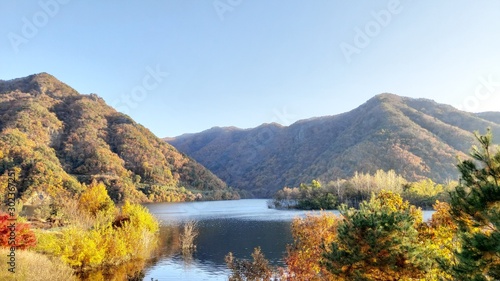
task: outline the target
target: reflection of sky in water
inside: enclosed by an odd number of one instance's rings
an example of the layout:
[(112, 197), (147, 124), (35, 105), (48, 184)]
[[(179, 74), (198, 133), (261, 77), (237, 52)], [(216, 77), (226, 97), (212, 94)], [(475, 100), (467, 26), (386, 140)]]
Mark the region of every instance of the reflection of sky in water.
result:
[[(283, 259), (286, 249), (286, 245), (292, 242), (290, 230), (290, 223), (294, 217), (302, 217), (311, 212), (294, 210), (276, 210), (267, 208), (267, 200), (259, 199), (246, 200), (203, 202), (171, 203), (162, 203), (146, 204), (147, 208), (162, 222), (162, 231), (169, 234), (183, 222), (190, 220), (198, 221), (199, 236), (196, 240), (197, 249), (189, 263), (185, 262), (181, 254), (166, 254), (157, 262), (146, 270), (146, 276), (144, 280), (150, 281), (152, 277), (159, 280), (213, 281), (218, 280), (227, 280), (229, 273), (224, 262), (224, 256), (230, 251), (238, 258), (245, 258), (250, 259), (253, 248), (260, 246), (263, 252), (273, 265), (283, 265)], [(166, 245), (165, 253), (173, 253), (172, 245)], [(424, 212), (424, 220), (430, 218), (432, 212)]]
[(221, 267), (210, 263), (202, 263), (194, 259), (190, 264), (186, 264), (180, 256), (175, 256), (170, 258), (161, 260), (146, 271), (146, 275), (143, 280), (149, 281), (153, 278), (159, 280), (183, 280), (210, 281), (221, 280), (227, 281), (229, 275), (229, 271), (225, 267)]
[(251, 199), (249, 200), (219, 201), (209, 202), (166, 203), (160, 203), (146, 204), (145, 206), (161, 220), (167, 224), (172, 222), (190, 220), (204, 220), (212, 218), (220, 219), (221, 218), (234, 218), (244, 220), (250, 220), (265, 221), (269, 220), (276, 221), (291, 221), (294, 217), (303, 216), (309, 212), (294, 210), (283, 210), (269, 209), (267, 206), (267, 200), (263, 199)]

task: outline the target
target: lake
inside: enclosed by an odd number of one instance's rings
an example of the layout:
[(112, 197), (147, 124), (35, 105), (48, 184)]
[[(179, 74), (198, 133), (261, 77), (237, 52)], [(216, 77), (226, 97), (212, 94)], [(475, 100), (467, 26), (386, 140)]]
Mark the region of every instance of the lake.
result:
[[(228, 280), (229, 273), (223, 258), (231, 251), (236, 258), (245, 258), (250, 259), (254, 248), (260, 246), (267, 259), (274, 265), (283, 266), (283, 258), (286, 252), (286, 245), (292, 242), (290, 223), (295, 217), (304, 217), (309, 211), (268, 209), (266, 199), (248, 199), (244, 200), (200, 202), (172, 203), (156, 203), (144, 205), (161, 221), (159, 258), (145, 269), (145, 280), (149, 281), (153, 278), (160, 280), (211, 281)], [(197, 248), (192, 255), (182, 255), (180, 249), (178, 238), (181, 224), (191, 220), (198, 221), (199, 235), (195, 241)], [(424, 220), (430, 218), (432, 212), (426, 211), (424, 215)]]

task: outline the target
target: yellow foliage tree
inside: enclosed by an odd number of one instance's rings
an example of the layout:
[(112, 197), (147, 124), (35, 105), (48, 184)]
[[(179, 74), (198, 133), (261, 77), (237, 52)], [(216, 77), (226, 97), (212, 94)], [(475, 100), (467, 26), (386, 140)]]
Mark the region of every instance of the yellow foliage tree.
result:
[(130, 224), (134, 227), (139, 228), (143, 228), (150, 232), (155, 233), (159, 230), (159, 226), (158, 222), (145, 207), (137, 204), (131, 204), (130, 202), (126, 201), (121, 209), (122, 215), (130, 218)]
[(132, 204), (126, 201), (122, 207), (120, 212), (109, 197), (104, 184), (93, 182), (81, 195), (78, 201), (80, 216), (87, 216), (88, 224), (81, 224), (63, 229), (61, 232), (49, 231), (38, 231), (37, 236), (40, 242), (36, 248), (38, 252), (60, 257), (64, 262), (73, 267), (85, 270), (109, 265), (116, 266), (132, 259), (141, 260), (147, 259), (156, 246), (159, 224), (146, 208), (137, 204)]
[(435, 212), (433, 215), (427, 226), (419, 229), (421, 239), (428, 249), (431, 254), (430, 258), (432, 258), (436, 260), (439, 266), (435, 266), (427, 275), (426, 280), (452, 280), (452, 276), (449, 274), (451, 266), (455, 264), (454, 250), (459, 248), (460, 244), (458, 241), (457, 232), (458, 228), (450, 214), (451, 206), (447, 203), (438, 201), (433, 205)]
[(142, 260), (147, 259), (157, 244), (157, 233), (159, 229), (159, 225), (155, 218), (143, 206), (125, 202), (120, 214), (113, 222), (109, 216), (103, 216), (100, 209), (97, 217), (94, 217), (94, 223), (90, 229), (85, 229), (81, 227), (70, 227), (63, 230), (59, 233), (52, 231), (40, 231), (36, 234), (39, 239), (39, 243), (36, 248), (37, 251), (54, 256), (58, 256), (69, 265), (73, 267), (77, 267), (83, 270), (109, 265), (116, 266), (132, 259)]
[(101, 212), (106, 214), (114, 211), (114, 204), (109, 196), (105, 185), (101, 182), (97, 184), (94, 180), (90, 185), (81, 195), (79, 201), (80, 208), (86, 211), (94, 216)]
[(157, 246), (157, 234), (159, 230), (159, 223), (149, 211), (143, 206), (136, 204), (132, 204), (126, 201), (122, 207), (121, 212), (121, 217), (128, 218), (130, 221), (119, 229), (115, 231), (119, 237), (123, 240), (129, 250), (128, 255), (144, 258)]
[(105, 259), (106, 255), (106, 249), (102, 247), (103, 243), (101, 234), (96, 230), (85, 231), (78, 228), (71, 227), (63, 231), (60, 243), (60, 256), (62, 260), (71, 266), (75, 267), (79, 267), (83, 269), (101, 265)]
[(404, 200), (400, 195), (391, 191), (382, 190), (381, 192), (376, 195), (372, 195), (372, 197), (380, 201), (381, 206), (387, 209), (391, 212), (399, 212), (408, 210), (414, 220), (414, 226), (419, 227), (423, 222), (423, 217), (422, 210), (410, 204), (409, 201)]
[(111, 227), (111, 225), (109, 225), (100, 229), (100, 234), (102, 238), (102, 245), (101, 247), (105, 249), (106, 253), (106, 263), (112, 265), (117, 265), (134, 257), (134, 250), (137, 245), (128, 239), (127, 238), (127, 232), (135, 231), (133, 229), (115, 228)]

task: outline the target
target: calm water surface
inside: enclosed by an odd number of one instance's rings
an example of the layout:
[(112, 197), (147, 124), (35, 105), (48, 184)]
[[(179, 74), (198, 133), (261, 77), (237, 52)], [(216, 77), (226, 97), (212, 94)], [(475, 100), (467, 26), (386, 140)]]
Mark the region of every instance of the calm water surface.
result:
[[(303, 217), (311, 211), (283, 210), (268, 209), (266, 199), (251, 199), (247, 200), (175, 203), (158, 203), (145, 205), (161, 222), (161, 236), (160, 258), (145, 270), (146, 275), (144, 279), (148, 281), (152, 278), (160, 280), (211, 281), (228, 279), (229, 274), (223, 258), (231, 251), (236, 258), (251, 258), (250, 255), (255, 247), (260, 246), (267, 259), (274, 265), (283, 265), (283, 257), (286, 251), (286, 245), (292, 242), (290, 223), (294, 217)], [(198, 222), (199, 235), (195, 242), (198, 247), (192, 255), (183, 256), (180, 252), (178, 237), (180, 232), (180, 227), (185, 221), (194, 220)], [(431, 212), (424, 212), (425, 220), (430, 216)]]

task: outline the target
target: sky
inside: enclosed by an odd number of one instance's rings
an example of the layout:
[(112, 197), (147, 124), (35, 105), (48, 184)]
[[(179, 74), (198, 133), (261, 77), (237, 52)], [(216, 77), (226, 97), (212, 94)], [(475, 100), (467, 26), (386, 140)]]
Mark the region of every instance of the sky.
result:
[(343, 1), (339, 0), (175, 0), (155, 1), (42, 0), (38, 1), (0, 1), (0, 80), (8, 80), (46, 71), (83, 94), (96, 93), (118, 110), (129, 115), (161, 138), (202, 131), (217, 126), (255, 127), (263, 123), (276, 122), (286, 126), (298, 120), (350, 111), (379, 93), (392, 93), (403, 96), (432, 99), (470, 112), (500, 111), (500, 1), (424, 0)]

